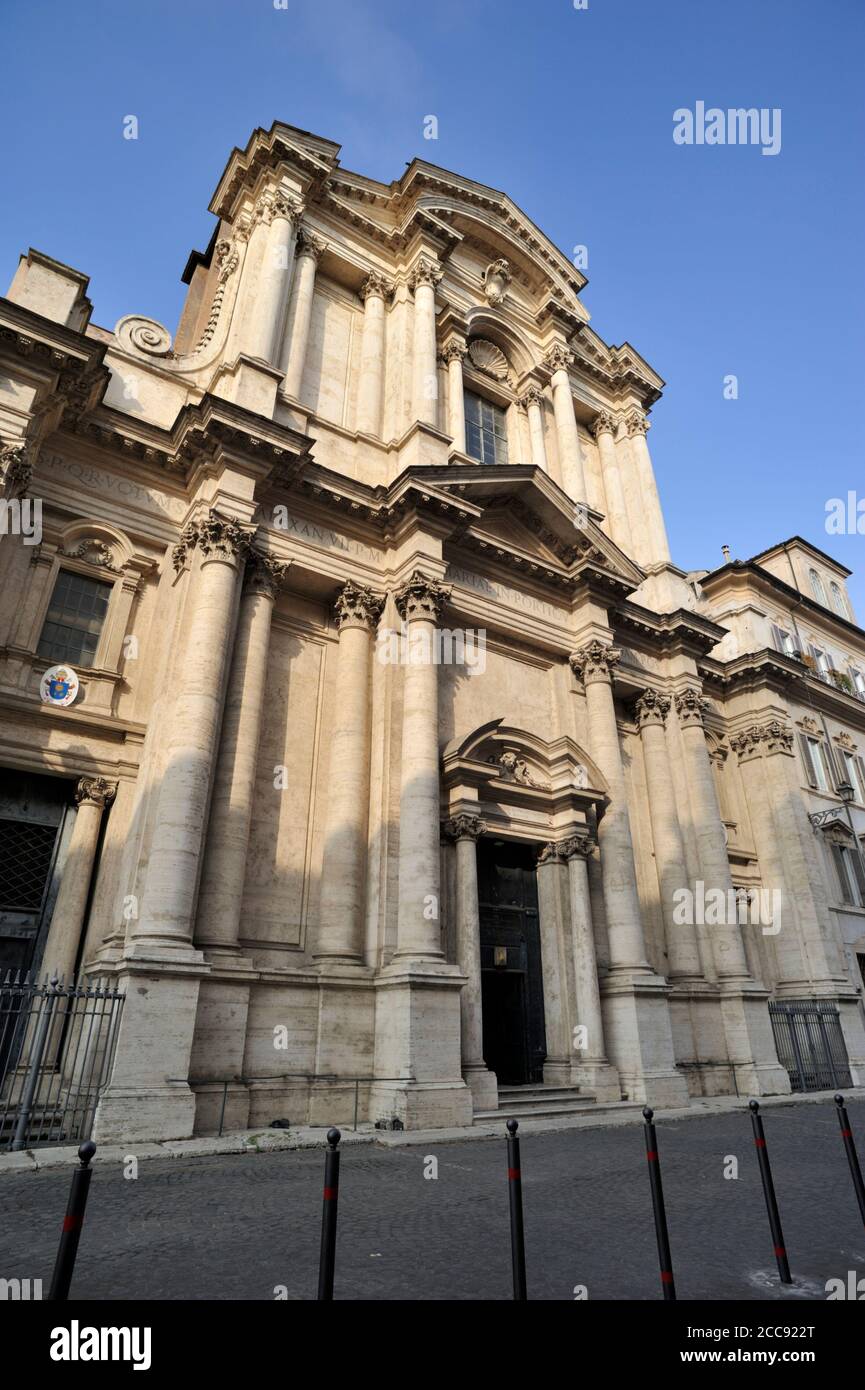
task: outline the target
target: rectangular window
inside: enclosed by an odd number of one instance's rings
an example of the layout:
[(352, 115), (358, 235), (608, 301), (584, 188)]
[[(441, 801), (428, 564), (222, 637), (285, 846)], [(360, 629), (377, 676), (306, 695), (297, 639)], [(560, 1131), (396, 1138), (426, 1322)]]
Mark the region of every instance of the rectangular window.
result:
[(473, 393), (465, 392), (466, 448), (469, 455), (483, 463), (492, 464), (508, 464), (508, 454), (505, 411)]
[(860, 856), (856, 850), (834, 843), (831, 847), (840, 887), (842, 902), (848, 905), (861, 907), (865, 905), (865, 875)]
[(841, 754), (843, 761), (846, 779), (853, 787), (856, 801), (865, 804), (865, 766), (861, 757), (841, 748)]
[(61, 571), (58, 576), (36, 653), (52, 663), (67, 662), (72, 665), (92, 666), (104, 621), (112, 588), (111, 584), (93, 580), (69, 571)]
[(850, 673), (856, 693), (865, 698), (865, 675), (860, 669), (850, 666)]
[(823, 741), (808, 735), (800, 735), (800, 744), (807, 782), (810, 787), (824, 791), (830, 791), (834, 788), (835, 775), (831, 757)]

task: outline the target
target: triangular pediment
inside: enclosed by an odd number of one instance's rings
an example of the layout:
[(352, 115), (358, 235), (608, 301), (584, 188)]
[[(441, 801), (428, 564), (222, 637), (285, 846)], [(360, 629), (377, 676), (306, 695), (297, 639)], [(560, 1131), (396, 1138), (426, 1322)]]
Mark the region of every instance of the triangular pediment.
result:
[(600, 529), (598, 516), (577, 505), (542, 470), (529, 465), (476, 466), (455, 464), (411, 470), (411, 477), (472, 505), (472, 515), (465, 523), (458, 538), (461, 545), (489, 553), (489, 559), (512, 559), (519, 565), (545, 565), (570, 575), (588, 563), (619, 577), (627, 586), (638, 587), (645, 577), (642, 570)]

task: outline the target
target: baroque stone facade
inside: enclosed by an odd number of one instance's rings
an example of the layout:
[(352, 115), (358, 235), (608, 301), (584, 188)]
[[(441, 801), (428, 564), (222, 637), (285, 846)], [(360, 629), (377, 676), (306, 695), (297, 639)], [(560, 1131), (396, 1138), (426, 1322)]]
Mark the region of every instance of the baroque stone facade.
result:
[[(43, 888), (0, 901), (0, 964), (111, 977), (127, 995), (110, 1076), (97, 1113), (95, 1137), (128, 1141), (213, 1131), (225, 1096), (225, 1125), (344, 1121), (358, 1099), (361, 1121), (397, 1117), (408, 1127), (449, 1126), (498, 1110), (505, 1085), (553, 1086), (575, 1098), (680, 1103), (690, 1095), (789, 1091), (789, 1059), (779, 1057), (768, 1003), (819, 1000), (836, 1011), (852, 1080), (865, 1081), (861, 962), (864, 958), (865, 636), (855, 625), (840, 565), (800, 538), (710, 572), (685, 573), (672, 562), (648, 442), (648, 416), (663, 382), (631, 345), (609, 346), (588, 323), (582, 275), (505, 195), (416, 159), (391, 185), (342, 169), (334, 143), (277, 122), (232, 153), (209, 208), (217, 220), (208, 250), (189, 256), (185, 305), (176, 334), (140, 314), (97, 328), (81, 273), (31, 250), (0, 304), (0, 472), (4, 524), (0, 541), (0, 823), (15, 866), (37, 875), (24, 827), (43, 827)], [(78, 672), (81, 691), (65, 708), (40, 701), (42, 674), (62, 658)], [(26, 536), (9, 524), (28, 497), (42, 502), (41, 535)]]

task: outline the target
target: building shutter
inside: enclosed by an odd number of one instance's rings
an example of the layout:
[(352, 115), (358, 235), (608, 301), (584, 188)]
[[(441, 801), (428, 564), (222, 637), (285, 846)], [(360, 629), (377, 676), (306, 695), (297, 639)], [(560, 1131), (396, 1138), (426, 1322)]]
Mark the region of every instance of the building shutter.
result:
[(862, 851), (855, 848), (849, 852), (848, 861), (852, 866), (858, 889), (860, 906), (865, 906), (865, 869), (862, 862)]
[(817, 788), (819, 784), (813, 759), (811, 745), (806, 735), (800, 733), (799, 737), (802, 760), (805, 768), (807, 784), (812, 788)]
[(841, 846), (833, 843), (830, 847), (840, 888), (841, 900), (844, 904), (852, 905), (852, 897), (850, 883), (844, 856)]

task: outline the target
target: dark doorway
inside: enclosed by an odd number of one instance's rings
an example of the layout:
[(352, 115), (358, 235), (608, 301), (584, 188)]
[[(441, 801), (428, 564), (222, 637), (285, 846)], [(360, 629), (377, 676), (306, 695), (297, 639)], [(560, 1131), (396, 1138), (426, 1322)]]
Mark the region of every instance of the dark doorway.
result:
[(488, 1068), (496, 1074), (499, 1084), (516, 1085), (542, 1082), (545, 1053), (543, 990), (535, 856), (532, 848), (484, 838), (478, 843), (478, 862), (484, 1059)]
[(75, 819), (74, 781), (0, 768), (0, 972), (35, 969), (39, 966)]

